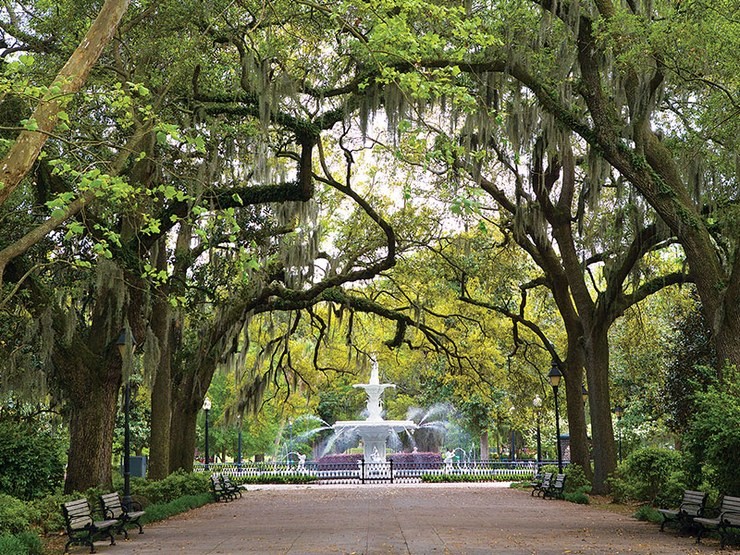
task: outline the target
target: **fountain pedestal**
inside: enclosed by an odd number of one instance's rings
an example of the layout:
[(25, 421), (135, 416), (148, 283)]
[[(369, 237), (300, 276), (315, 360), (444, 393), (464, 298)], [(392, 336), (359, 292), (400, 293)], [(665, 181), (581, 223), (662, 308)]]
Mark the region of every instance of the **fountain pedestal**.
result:
[(373, 361), (370, 381), (366, 384), (355, 384), (354, 387), (364, 389), (367, 395), (367, 404), (368, 418), (363, 421), (338, 421), (331, 427), (338, 433), (350, 431), (359, 435), (363, 443), (364, 458), (366, 462), (385, 462), (387, 441), (389, 435), (404, 431), (411, 433), (418, 427), (412, 420), (384, 420), (382, 416), (382, 395), (384, 390), (395, 385), (388, 383), (383, 384), (379, 382), (377, 361)]

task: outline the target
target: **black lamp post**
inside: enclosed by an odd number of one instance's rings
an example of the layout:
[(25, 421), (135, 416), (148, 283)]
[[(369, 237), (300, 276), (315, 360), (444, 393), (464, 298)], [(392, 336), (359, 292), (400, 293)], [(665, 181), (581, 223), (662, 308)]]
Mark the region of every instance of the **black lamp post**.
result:
[(124, 427), (123, 468), (124, 488), (122, 502), (123, 509), (130, 510), (132, 501), (130, 485), (130, 403), (131, 390), (130, 373), (131, 356), (135, 348), (136, 343), (130, 330), (127, 328), (122, 330), (116, 342), (117, 347), (122, 360), (123, 372), (125, 377), (124, 400)]
[(617, 405), (614, 409), (614, 412), (617, 418), (618, 438), (618, 458), (620, 464), (622, 461), (622, 440), (621, 419), (624, 413), (624, 409), (621, 405)]
[(291, 463), (290, 454), (292, 453), (293, 439), (293, 422), (292, 418), (288, 420), (289, 428), (289, 437), (288, 450), (287, 459), (288, 467), (292, 466), (291, 465)]
[(558, 472), (562, 474), (562, 453), (560, 439), (559, 417), (558, 394), (558, 387), (563, 375), (559, 369), (557, 362), (553, 360), (552, 363), (552, 367), (548, 375), (549, 380), (553, 389), (555, 402), (556, 441), (558, 466)]
[(242, 463), (242, 429), (241, 422), (242, 424), (241, 415), (237, 415), (238, 428), (237, 449), (237, 468), (241, 471)]
[(540, 421), (542, 404), (542, 400), (537, 394), (532, 402), (536, 416), (536, 432), (537, 454), (537, 471), (538, 473), (541, 465), (542, 458), (541, 441), (541, 432)]
[(516, 460), (516, 454), (515, 429), (514, 427), (513, 416), (515, 412), (515, 407), (511, 406), (509, 410), (510, 418), (510, 461), (513, 462)]
[(211, 408), (211, 402), (209, 398), (205, 397), (203, 404), (203, 409), (205, 413), (205, 470), (210, 470), (209, 459), (209, 412)]

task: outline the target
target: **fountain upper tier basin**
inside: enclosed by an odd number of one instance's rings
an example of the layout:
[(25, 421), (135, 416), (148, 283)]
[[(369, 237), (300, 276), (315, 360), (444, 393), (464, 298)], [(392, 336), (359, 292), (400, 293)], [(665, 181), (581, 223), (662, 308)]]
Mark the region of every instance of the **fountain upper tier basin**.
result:
[(363, 431), (385, 430), (386, 433), (397, 432), (407, 430), (415, 430), (418, 426), (414, 421), (408, 420), (385, 420), (381, 418), (380, 419), (356, 421), (338, 421), (331, 427), (336, 430), (356, 430), (359, 434)]

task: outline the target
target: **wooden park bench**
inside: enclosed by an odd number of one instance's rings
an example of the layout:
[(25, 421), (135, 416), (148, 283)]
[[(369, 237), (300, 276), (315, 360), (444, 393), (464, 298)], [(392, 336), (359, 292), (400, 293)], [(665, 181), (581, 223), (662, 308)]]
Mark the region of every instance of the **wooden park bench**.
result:
[(531, 496), (535, 495), (540, 496), (546, 489), (550, 487), (552, 481), (553, 473), (544, 473), (539, 476), (541, 476), (540, 480), (535, 479), (531, 484), (532, 489)]
[(716, 518), (702, 517), (694, 518), (693, 522), (701, 526), (697, 537), (697, 543), (700, 543), (702, 536), (713, 530), (719, 531), (720, 539), (720, 548), (723, 549), (727, 538), (731, 529), (740, 530), (740, 497), (724, 496), (717, 510), (718, 515)]
[[(213, 473), (210, 477), (210, 482), (211, 490), (217, 502), (222, 500), (226, 501), (230, 501), (236, 498), (238, 489), (234, 491), (230, 488), (226, 487), (221, 476)], [(242, 492), (238, 492), (240, 496)]]
[(543, 488), (542, 497), (546, 499), (546, 498), (555, 499), (555, 498), (562, 499), (564, 495), (565, 482), (567, 477), (565, 474), (556, 474), (554, 478), (545, 490)]
[(704, 513), (707, 497), (707, 493), (699, 491), (689, 490), (685, 490), (683, 494), (683, 498), (681, 503), (677, 509), (658, 509), (658, 512), (664, 517), (660, 527), (661, 533), (664, 529), (665, 525), (669, 522), (677, 522), (680, 528), (687, 528), (691, 526), (695, 517), (701, 517)]
[(99, 499), (103, 513), (107, 519), (115, 519), (118, 523), (116, 530), (119, 533), (123, 533), (125, 538), (128, 539), (128, 533), (125, 526), (134, 525), (139, 528), (139, 534), (143, 534), (143, 529), (139, 520), (145, 513), (140, 504), (134, 501), (127, 510), (123, 505), (120, 497), (117, 492), (107, 494), (101, 495)]
[(119, 523), (117, 519), (110, 519), (95, 521), (93, 517), (91, 508), (87, 499), (84, 498), (63, 503), (62, 507), (67, 533), (69, 539), (65, 545), (64, 553), (68, 552), (70, 546), (74, 544), (90, 546), (90, 553), (95, 553), (94, 540), (106, 537), (110, 538), (110, 545), (115, 545), (115, 539), (112, 531)]
[(230, 477), (226, 475), (221, 475), (220, 477), (224, 490), (232, 494), (235, 499), (237, 494), (240, 498), (242, 495), (242, 488), (238, 485), (231, 481)]

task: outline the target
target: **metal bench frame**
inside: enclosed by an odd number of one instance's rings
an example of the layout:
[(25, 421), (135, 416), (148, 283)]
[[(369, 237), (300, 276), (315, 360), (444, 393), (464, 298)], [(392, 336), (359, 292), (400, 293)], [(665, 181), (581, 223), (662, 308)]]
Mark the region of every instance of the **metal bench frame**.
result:
[(734, 529), (740, 530), (740, 497), (724, 496), (718, 508), (719, 516), (715, 518), (709, 518), (705, 517), (695, 518), (693, 521), (701, 527), (697, 536), (697, 543), (700, 543), (702, 536), (715, 529), (720, 535), (720, 549), (724, 548), (729, 532)]
[(660, 532), (664, 531), (665, 525), (669, 522), (677, 522), (680, 528), (687, 528), (692, 526), (695, 518), (703, 516), (707, 499), (707, 493), (701, 491), (689, 490), (685, 490), (683, 494), (683, 499), (678, 509), (658, 509), (658, 512), (664, 517), (660, 527)]
[(531, 496), (537, 495), (538, 496), (542, 495), (546, 490), (550, 488), (554, 474), (552, 473), (545, 473), (541, 475), (541, 481), (532, 483), (532, 488)]
[(62, 503), (62, 509), (65, 520), (66, 529), (69, 539), (65, 545), (64, 553), (68, 553), (69, 547), (74, 544), (90, 546), (90, 553), (96, 553), (94, 543), (96, 539), (110, 538), (110, 545), (115, 545), (115, 540), (112, 530), (118, 525), (118, 520), (110, 519), (95, 521), (92, 514), (92, 510), (87, 498)]
[(123, 506), (121, 498), (117, 492), (104, 494), (99, 497), (100, 504), (104, 515), (108, 519), (113, 519), (117, 520), (119, 524), (116, 529), (118, 533), (123, 533), (125, 539), (128, 539), (128, 532), (125, 527), (128, 525), (136, 525), (139, 529), (139, 534), (143, 534), (143, 528), (139, 520), (145, 513), (141, 506), (138, 502), (132, 502), (131, 506), (128, 510)]
[(546, 499), (548, 498), (553, 499), (557, 498), (562, 499), (564, 495), (565, 484), (567, 476), (564, 474), (556, 474), (554, 478), (546, 489), (543, 489), (542, 497)]

